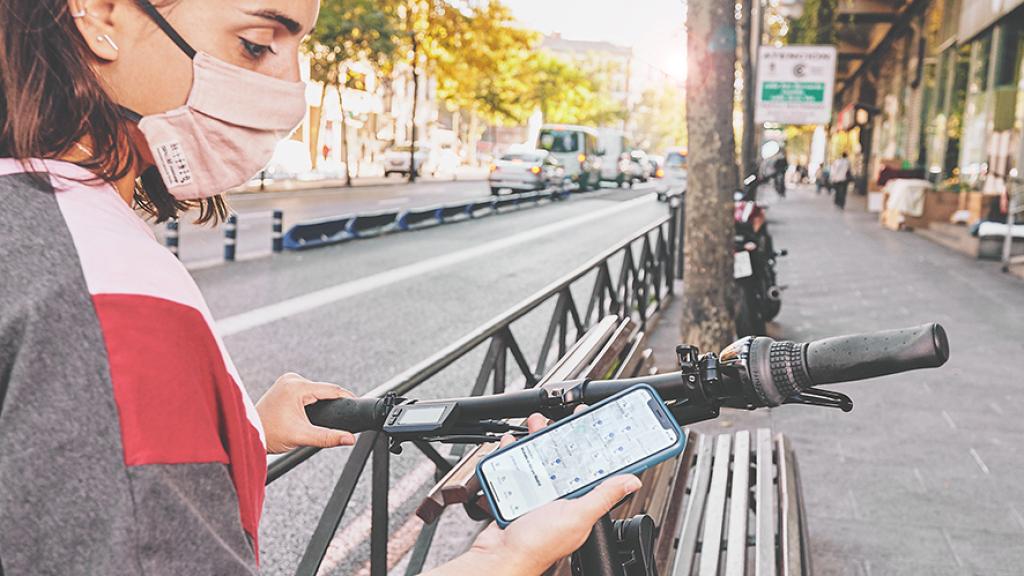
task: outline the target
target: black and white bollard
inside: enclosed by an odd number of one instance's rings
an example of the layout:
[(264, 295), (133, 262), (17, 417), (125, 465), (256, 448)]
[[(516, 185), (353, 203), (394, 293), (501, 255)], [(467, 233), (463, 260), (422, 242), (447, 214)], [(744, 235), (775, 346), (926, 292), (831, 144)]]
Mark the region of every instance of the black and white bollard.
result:
[(238, 219), (236, 214), (231, 214), (228, 218), (225, 227), (224, 250), (224, 260), (230, 262), (235, 261), (236, 257)]
[(279, 210), (273, 210), (272, 231), (272, 251), (275, 253), (279, 253), (283, 251), (283, 211)]
[(180, 259), (179, 250), (179, 221), (175, 218), (171, 218), (166, 223), (165, 245), (174, 256)]

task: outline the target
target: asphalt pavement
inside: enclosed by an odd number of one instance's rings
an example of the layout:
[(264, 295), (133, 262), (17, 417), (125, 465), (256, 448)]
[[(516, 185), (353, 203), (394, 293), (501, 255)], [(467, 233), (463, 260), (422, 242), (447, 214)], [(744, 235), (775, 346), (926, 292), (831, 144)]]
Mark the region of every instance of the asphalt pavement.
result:
[[(1020, 363), (1024, 355), (1024, 280), (999, 272), (997, 263), (976, 261), (911, 233), (889, 231), (879, 226), (875, 215), (859, 210), (836, 211), (827, 196), (816, 196), (812, 189), (800, 188), (768, 209), (776, 247), (790, 251), (779, 263), (779, 280), (785, 287), (782, 312), (769, 331), (778, 338), (804, 341), (836, 335), (940, 322), (948, 332), (952, 357), (944, 367), (831, 387), (853, 397), (854, 412), (791, 405), (752, 413), (732, 411), (695, 427), (710, 434), (767, 425), (791, 438), (799, 464), (809, 523), (814, 574), (818, 576), (970, 575), (1007, 576), (1024, 573), (1024, 491), (1019, 476), (1024, 467), (1024, 383)], [(672, 351), (679, 331), (667, 320), (660, 330), (656, 352), (663, 369), (673, 368)]]
[[(666, 205), (656, 202), (650, 188), (633, 190), (605, 190), (538, 207), (451, 225), (357, 241), (316, 250), (271, 256), (193, 271), (251, 395), (258, 398), (280, 374), (292, 370), (313, 379), (338, 383), (363, 394), (462, 336), (641, 229), (667, 215)], [(269, 488), (261, 530), (261, 568), (269, 575), (292, 574), (348, 454), (347, 448), (323, 452)], [(353, 575), (364, 569), (368, 554), (368, 477), (367, 473), (334, 542), (324, 573)], [(410, 519), (432, 479), (432, 469), (410, 450), (392, 459), (391, 521), (393, 528), (407, 532), (419, 522)], [(483, 348), (443, 373), (417, 394), (423, 398), (464, 395), (470, 390), (483, 354)], [(550, 310), (544, 307), (514, 328), (529, 357), (537, 353)], [(474, 193), (471, 189), (445, 192), (439, 188), (436, 195)]]

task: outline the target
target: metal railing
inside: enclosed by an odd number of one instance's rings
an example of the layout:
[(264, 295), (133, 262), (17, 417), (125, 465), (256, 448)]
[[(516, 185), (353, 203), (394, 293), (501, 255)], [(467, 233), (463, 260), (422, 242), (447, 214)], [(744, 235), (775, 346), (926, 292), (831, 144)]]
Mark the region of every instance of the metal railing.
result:
[[(486, 344), (486, 351), (470, 396), (504, 392), (509, 383), (509, 364), (527, 388), (535, 386), (547, 370), (552, 353), (558, 359), (594, 324), (609, 313), (633, 318), (643, 330), (651, 317), (672, 297), (674, 280), (682, 277), (676, 261), (681, 248), (683, 213), (680, 202), (670, 202), (668, 216), (645, 228), (633, 237), (601, 254), (566, 277), (554, 283), (422, 362), (368, 393), (366, 397), (380, 397), (389, 392), (401, 396), (429, 381), (457, 361)], [(372, 460), (371, 485), (370, 576), (384, 576), (388, 573), (389, 493), (390, 453), (386, 437), (381, 432), (364, 432), (359, 437), (347, 460), (296, 571), (297, 576), (317, 574), (366, 466)], [(513, 324), (552, 301), (554, 308), (536, 361), (531, 364), (511, 329)], [(276, 459), (269, 465), (267, 484), (273, 482), (315, 454), (317, 449), (301, 448)], [(430, 549), (438, 522), (424, 526), (416, 540), (406, 574), (416, 574), (421, 571)], [(436, 467), (437, 480), (452, 469), (462, 451), (456, 448), (451, 460), (426, 443), (417, 441), (415, 445)], [(572, 289), (592, 280), (593, 284), (585, 307), (580, 307)], [(613, 274), (614, 262), (620, 263)]]
[(1024, 220), (1024, 179), (1014, 178), (1009, 181), (1008, 194), (1007, 224), (1001, 256), (1003, 271), (1009, 271), (1010, 266), (1024, 263), (1024, 255), (1013, 256), (1014, 231), (1016, 222)]

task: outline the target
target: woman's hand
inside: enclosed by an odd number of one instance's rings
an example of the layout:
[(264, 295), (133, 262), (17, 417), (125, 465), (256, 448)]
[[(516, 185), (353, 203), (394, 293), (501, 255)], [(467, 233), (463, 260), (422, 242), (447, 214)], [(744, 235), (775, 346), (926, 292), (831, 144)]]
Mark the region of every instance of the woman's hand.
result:
[[(490, 576), (519, 575), (539, 575), (560, 559), (568, 556), (583, 544), (595, 523), (621, 500), (641, 487), (641, 481), (634, 475), (622, 475), (608, 479), (586, 495), (575, 499), (561, 499), (543, 506), (515, 520), (503, 530), (494, 523), (480, 534), (468, 552), (431, 572), (432, 576), (452, 574), (486, 574)], [(548, 422), (542, 415), (534, 414), (527, 421), (531, 433), (543, 428)], [(511, 435), (502, 439), (502, 447), (512, 442)]]
[(264, 429), (268, 454), (282, 453), (301, 446), (309, 446), (325, 448), (355, 444), (355, 436), (348, 432), (319, 427), (311, 424), (305, 412), (305, 407), (318, 401), (354, 397), (351, 392), (334, 384), (310, 381), (295, 373), (287, 373), (279, 378), (257, 403), (256, 407)]

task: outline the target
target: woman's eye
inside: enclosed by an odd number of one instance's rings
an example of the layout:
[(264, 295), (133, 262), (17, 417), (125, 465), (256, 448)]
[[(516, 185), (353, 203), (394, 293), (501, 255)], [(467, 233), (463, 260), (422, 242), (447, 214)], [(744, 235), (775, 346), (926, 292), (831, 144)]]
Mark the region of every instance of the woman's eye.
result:
[(244, 38), (240, 38), (243, 47), (247, 54), (254, 59), (261, 59), (268, 53), (275, 53), (271, 46), (258, 44), (250, 41)]

